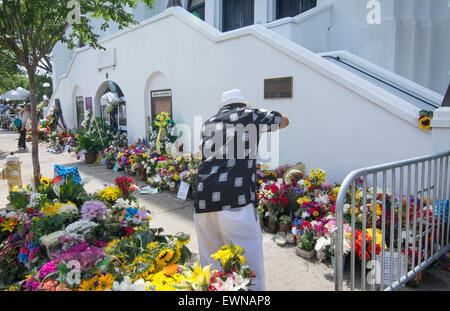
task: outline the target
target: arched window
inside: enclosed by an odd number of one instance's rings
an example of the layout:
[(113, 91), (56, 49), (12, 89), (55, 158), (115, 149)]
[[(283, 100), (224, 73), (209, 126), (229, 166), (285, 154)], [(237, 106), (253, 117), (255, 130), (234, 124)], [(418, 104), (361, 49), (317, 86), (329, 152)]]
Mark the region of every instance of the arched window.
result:
[(308, 10), (314, 8), (317, 4), (317, 0), (277, 0), (277, 19), (280, 19), (286, 17), (290, 17), (295, 16)]
[(205, 0), (189, 0), (188, 5), (188, 11), (200, 18), (200, 19), (205, 20)]

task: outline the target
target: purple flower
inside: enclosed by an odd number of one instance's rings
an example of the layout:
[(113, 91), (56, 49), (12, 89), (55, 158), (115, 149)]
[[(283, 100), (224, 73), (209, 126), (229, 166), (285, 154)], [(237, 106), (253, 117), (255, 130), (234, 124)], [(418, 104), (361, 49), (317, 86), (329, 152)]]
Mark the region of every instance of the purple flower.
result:
[(82, 217), (85, 220), (90, 220), (95, 219), (100, 220), (103, 218), (107, 211), (107, 207), (106, 206), (103, 202), (97, 201), (86, 201), (83, 205), (81, 209)]
[(97, 262), (105, 257), (103, 249), (92, 246), (90, 248), (88, 243), (82, 243), (75, 246), (71, 247), (65, 251), (63, 251), (58, 255), (56, 259), (55, 258), (56, 263), (63, 262), (67, 262), (73, 260), (79, 261), (81, 270), (85, 271), (93, 267)]

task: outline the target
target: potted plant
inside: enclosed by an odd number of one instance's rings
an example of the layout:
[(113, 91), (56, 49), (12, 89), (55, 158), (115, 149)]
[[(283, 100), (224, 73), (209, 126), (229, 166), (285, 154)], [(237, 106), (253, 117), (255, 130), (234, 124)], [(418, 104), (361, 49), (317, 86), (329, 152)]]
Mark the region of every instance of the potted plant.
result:
[(290, 231), (292, 224), (292, 220), (290, 216), (286, 215), (282, 215), (279, 220), (279, 231), (281, 231), (285, 233), (287, 233)]
[(296, 254), (301, 257), (303, 258), (310, 259), (314, 257), (315, 255), (315, 249), (314, 251), (316, 237), (315, 236), (314, 230), (310, 229), (312, 230), (305, 230), (301, 235), (297, 236), (297, 243)]
[(101, 139), (97, 135), (89, 134), (78, 134), (76, 135), (78, 142), (78, 144), (76, 148), (76, 153), (78, 153), (83, 150), (86, 150), (85, 161), (85, 163), (90, 164), (96, 162), (97, 152), (103, 149), (103, 145)]
[(117, 155), (115, 148), (111, 147), (105, 151), (105, 164), (107, 169), (113, 169), (114, 166), (116, 161)]

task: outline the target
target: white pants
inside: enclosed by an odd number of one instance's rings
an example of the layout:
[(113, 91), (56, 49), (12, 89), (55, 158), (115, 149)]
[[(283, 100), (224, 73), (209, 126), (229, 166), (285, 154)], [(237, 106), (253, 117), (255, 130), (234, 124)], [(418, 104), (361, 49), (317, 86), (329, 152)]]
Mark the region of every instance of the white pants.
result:
[(194, 213), (194, 222), (197, 235), (201, 266), (205, 266), (213, 264), (212, 270), (220, 270), (220, 262), (212, 260), (211, 255), (217, 252), (222, 246), (227, 245), (231, 241), (235, 244), (239, 245), (245, 252), (246, 263), (257, 276), (251, 281), (255, 285), (250, 288), (255, 291), (265, 291), (264, 262), (262, 244), (262, 236), (258, 214), (252, 203), (242, 208), (228, 210), (208, 213)]

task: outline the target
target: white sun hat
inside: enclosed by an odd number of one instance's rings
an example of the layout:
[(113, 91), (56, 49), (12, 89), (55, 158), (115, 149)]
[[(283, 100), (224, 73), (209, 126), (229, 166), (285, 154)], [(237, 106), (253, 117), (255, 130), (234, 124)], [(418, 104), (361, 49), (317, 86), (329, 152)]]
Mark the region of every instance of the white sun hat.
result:
[(225, 106), (226, 105), (240, 103), (244, 104), (250, 107), (250, 105), (246, 99), (244, 97), (242, 93), (239, 89), (233, 89), (222, 93), (222, 100), (221, 107)]

